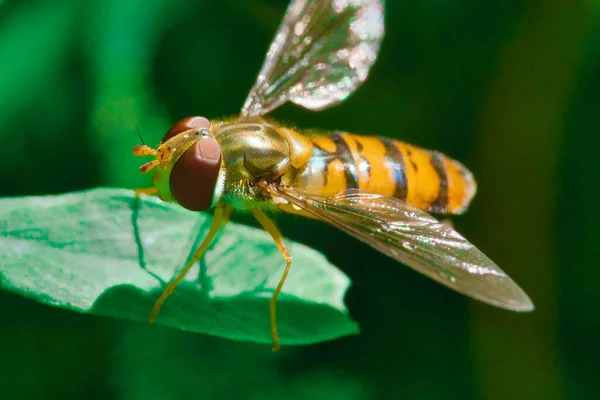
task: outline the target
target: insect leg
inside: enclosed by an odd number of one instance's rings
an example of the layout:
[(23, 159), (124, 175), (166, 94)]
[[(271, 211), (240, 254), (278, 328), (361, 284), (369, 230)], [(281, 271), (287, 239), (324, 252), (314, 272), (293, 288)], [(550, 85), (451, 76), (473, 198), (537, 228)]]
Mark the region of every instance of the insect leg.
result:
[(276, 301), (285, 281), (291, 266), (292, 258), (287, 250), (280, 232), (272, 220), (266, 216), (262, 210), (256, 208), (252, 210), (254, 216), (265, 230), (271, 235), (286, 262), (286, 266), (282, 276), (270, 300), (270, 313), (271, 331), (273, 342), (273, 351), (278, 351), (280, 347), (280, 342), (277, 329), (276, 316)]
[(140, 197), (141, 194), (152, 195), (157, 195), (158, 193), (158, 188), (156, 187), (152, 187), (148, 188), (138, 188), (134, 189), (134, 190), (136, 197)]
[(177, 285), (181, 282), (195, 263), (199, 260), (210, 244), (220, 229), (228, 219), (233, 208), (229, 205), (223, 205), (223, 203), (219, 203), (216, 207), (211, 225), (208, 233), (206, 237), (195, 252), (190, 260), (176, 279), (167, 286), (153, 308), (149, 318), (149, 322), (153, 323), (162, 305), (167, 298), (173, 291)]

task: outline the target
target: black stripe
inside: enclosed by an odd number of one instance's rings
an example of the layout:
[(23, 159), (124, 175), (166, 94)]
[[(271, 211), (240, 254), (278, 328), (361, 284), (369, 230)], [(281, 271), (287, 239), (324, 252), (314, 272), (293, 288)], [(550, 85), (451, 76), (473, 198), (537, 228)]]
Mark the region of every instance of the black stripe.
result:
[(391, 165), (395, 184), (394, 197), (399, 199), (405, 201), (407, 197), (407, 190), (408, 188), (405, 168), (405, 161), (403, 155), (392, 139), (380, 137), (379, 139), (383, 144), (386, 151), (385, 156), (387, 165)]
[(362, 155), (362, 150), (363, 152), (364, 147), (362, 143), (356, 139), (355, 140), (355, 141), (357, 145), (357, 152), (360, 158), (359, 165), (359, 169), (364, 168), (366, 169), (366, 171), (368, 178), (368, 182), (370, 182), (371, 178), (371, 166), (368, 159)]
[(443, 164), (440, 153), (434, 152), (430, 152), (431, 157), (430, 161), (432, 166), (438, 175), (440, 180), (438, 196), (431, 206), (431, 212), (437, 212), (442, 213), (447, 211), (448, 203), (448, 180), (446, 170)]
[(357, 168), (354, 158), (351, 151), (349, 147), (340, 134), (335, 134), (330, 136), (331, 140), (333, 141), (336, 146), (335, 157), (341, 160), (343, 164), (345, 169), (346, 189), (359, 189), (359, 184)]

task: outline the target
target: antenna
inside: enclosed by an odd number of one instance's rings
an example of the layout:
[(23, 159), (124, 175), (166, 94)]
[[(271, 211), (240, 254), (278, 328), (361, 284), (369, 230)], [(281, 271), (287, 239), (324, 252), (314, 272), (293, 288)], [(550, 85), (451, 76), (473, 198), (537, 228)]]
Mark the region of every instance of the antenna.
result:
[(143, 145), (145, 146), (146, 144), (136, 124), (135, 126), (136, 130), (139, 138)]

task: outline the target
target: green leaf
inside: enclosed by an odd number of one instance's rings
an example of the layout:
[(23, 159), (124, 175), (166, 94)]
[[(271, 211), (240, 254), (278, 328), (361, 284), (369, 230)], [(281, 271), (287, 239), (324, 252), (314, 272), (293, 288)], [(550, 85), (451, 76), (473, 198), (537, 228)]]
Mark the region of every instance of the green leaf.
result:
[[(184, 265), (192, 250), (207, 232), (211, 219), (207, 214), (189, 212), (176, 205), (145, 196), (137, 200), (132, 191), (120, 189), (96, 189), (54, 196), (8, 198), (0, 200), (0, 269), (1, 287), (43, 303), (76, 311), (145, 322), (153, 305), (165, 286)], [(264, 231), (229, 222), (203, 258), (165, 303), (156, 322), (172, 327), (237, 340), (270, 343), (269, 300), (286, 264), (271, 238)], [(278, 325), (282, 344), (309, 344), (357, 333), (357, 327), (348, 314), (342, 300), (350, 282), (346, 276), (327, 261), (324, 256), (306, 246), (288, 241), (288, 248), (293, 257), (292, 268), (278, 301)]]

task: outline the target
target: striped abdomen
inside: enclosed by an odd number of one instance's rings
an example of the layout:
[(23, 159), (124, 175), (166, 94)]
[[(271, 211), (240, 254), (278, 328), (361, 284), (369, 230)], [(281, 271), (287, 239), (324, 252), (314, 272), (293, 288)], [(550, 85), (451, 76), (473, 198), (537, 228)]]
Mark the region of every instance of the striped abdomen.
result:
[(312, 192), (329, 196), (351, 188), (363, 189), (401, 199), (427, 212), (456, 214), (465, 210), (476, 191), (476, 186), (471, 173), (462, 164), (437, 152), (427, 150), (392, 139), (354, 135), (346, 133), (338, 133), (328, 136), (315, 136), (311, 138), (313, 145), (312, 155), (306, 164), (300, 169), (294, 180), (293, 185)]

